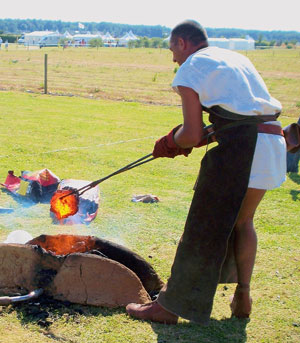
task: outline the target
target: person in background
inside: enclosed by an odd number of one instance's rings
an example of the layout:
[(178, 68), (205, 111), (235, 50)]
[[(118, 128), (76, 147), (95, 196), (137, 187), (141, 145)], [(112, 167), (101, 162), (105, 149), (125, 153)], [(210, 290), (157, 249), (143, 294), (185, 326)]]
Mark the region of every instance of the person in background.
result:
[[(292, 153), (288, 151), (287, 154), (287, 172), (289, 172), (298, 173), (299, 169), (300, 153), (300, 149), (298, 152)], [(300, 126), (300, 116), (297, 122)]]
[[(141, 319), (170, 324), (175, 324), (182, 317), (196, 323), (207, 324), (211, 314), (214, 296), (219, 282), (237, 282), (237, 286), (230, 303), (232, 315), (241, 318), (249, 317), (252, 306), (252, 299), (250, 295), (250, 283), (256, 255), (257, 239), (253, 222), (254, 214), (266, 191), (280, 186), (285, 179), (286, 169), (286, 146), (281, 127), (277, 119), (281, 111), (281, 103), (271, 96), (262, 78), (248, 58), (234, 51), (209, 46), (206, 31), (198, 22), (188, 20), (176, 26), (172, 31), (170, 39), (170, 49), (173, 54), (173, 61), (180, 65), (172, 85), (181, 98), (182, 104), (183, 124), (176, 127), (154, 144), (153, 156), (173, 158), (179, 155), (188, 156), (194, 147), (202, 146), (215, 139), (218, 144), (207, 151), (201, 163), (201, 167), (183, 234), (178, 245), (169, 280), (160, 292), (156, 300), (147, 304), (128, 304), (126, 310), (129, 315)], [(203, 122), (203, 110), (209, 113), (209, 120), (213, 125), (213, 136), (207, 136), (212, 129), (208, 129)]]

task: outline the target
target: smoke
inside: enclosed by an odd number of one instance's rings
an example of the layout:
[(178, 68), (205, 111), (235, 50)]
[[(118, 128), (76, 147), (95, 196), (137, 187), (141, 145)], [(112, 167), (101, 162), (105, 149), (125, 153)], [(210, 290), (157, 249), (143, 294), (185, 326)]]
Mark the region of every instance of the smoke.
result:
[(15, 243), (24, 244), (33, 238), (27, 231), (21, 230), (15, 230), (8, 235), (6, 240), (2, 243)]
[(99, 209), (96, 220), (84, 225), (78, 216), (74, 216), (73, 220), (67, 225), (55, 224), (51, 216), (50, 207), (50, 203), (36, 203), (29, 201), (18, 201), (14, 198), (15, 202), (10, 201), (1, 205), (13, 209), (13, 212), (7, 213), (0, 213), (0, 242), (7, 242), (12, 239), (16, 242), (22, 243), (26, 240), (26, 236), (29, 235), (34, 238), (42, 234), (54, 235), (61, 234), (86, 235), (94, 236), (105, 239), (124, 246), (130, 246), (128, 239), (128, 232), (136, 231), (136, 218), (131, 218), (130, 212), (125, 215), (116, 215), (101, 217), (101, 208)]
[(33, 236), (42, 231), (45, 226), (45, 217), (49, 222), (49, 205), (41, 204), (37, 204), (26, 202), (22, 203), (17, 203), (10, 207), (13, 211), (9, 213), (0, 213), (0, 230), (1, 236), (5, 235), (5, 239), (11, 233), (16, 230), (25, 231), (32, 236)]

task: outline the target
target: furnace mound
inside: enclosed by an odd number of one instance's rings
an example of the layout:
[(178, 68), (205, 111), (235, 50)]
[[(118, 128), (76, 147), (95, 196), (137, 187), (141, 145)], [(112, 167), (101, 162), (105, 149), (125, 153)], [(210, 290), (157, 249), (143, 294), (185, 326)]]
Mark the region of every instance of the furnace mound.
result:
[(0, 258), (2, 262), (0, 266), (0, 295), (23, 294), (42, 287), (45, 294), (49, 295), (58, 300), (65, 300), (79, 304), (111, 307), (126, 306), (129, 302), (145, 303), (151, 300), (151, 296), (155, 295), (162, 288), (163, 283), (150, 264), (137, 254), (123, 246), (92, 236), (58, 235), (53, 236), (47, 235), (42, 235), (29, 241), (26, 245), (16, 244), (0, 244)]

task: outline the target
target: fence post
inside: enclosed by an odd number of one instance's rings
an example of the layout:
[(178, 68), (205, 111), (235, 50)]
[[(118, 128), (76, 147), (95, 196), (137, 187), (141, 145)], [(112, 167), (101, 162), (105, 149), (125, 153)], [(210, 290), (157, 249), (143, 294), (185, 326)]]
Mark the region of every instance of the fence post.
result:
[(48, 55), (46, 54), (45, 53), (44, 60), (44, 94), (47, 94), (47, 62), (48, 58), (47, 60)]

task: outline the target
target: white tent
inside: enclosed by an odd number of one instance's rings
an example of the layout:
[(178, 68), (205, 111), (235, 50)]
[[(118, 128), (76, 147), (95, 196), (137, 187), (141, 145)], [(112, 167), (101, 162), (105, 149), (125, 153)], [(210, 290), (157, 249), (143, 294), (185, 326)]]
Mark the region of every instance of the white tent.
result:
[(248, 39), (232, 38), (229, 39), (225, 38), (208, 38), (208, 42), (210, 46), (214, 46), (227, 49), (236, 50), (254, 50), (255, 48), (255, 41), (250, 37), (246, 38)]
[(255, 48), (255, 41), (250, 37), (247, 39), (242, 39), (234, 38), (230, 39), (230, 49), (235, 50), (254, 50)]
[(111, 46), (115, 47), (116, 45), (116, 40), (108, 31), (105, 35), (101, 35), (102, 40), (104, 44), (104, 46), (111, 47)]
[[(255, 48), (255, 42), (250, 36), (246, 36), (246, 39), (234, 38), (226, 39), (228, 38), (208, 38), (209, 47), (210, 46), (214, 46), (227, 49), (236, 50), (254, 50)], [(166, 38), (165, 37), (164, 41), (168, 41), (170, 40), (170, 36)]]
[(53, 46), (58, 46), (60, 40), (63, 36), (57, 31), (57, 32), (47, 35), (40, 39), (38, 43), (40, 47)]
[(115, 40), (115, 38), (108, 32), (104, 35), (102, 35), (102, 38), (103, 42), (107, 43), (114, 42)]
[(63, 37), (67, 38), (68, 39), (72, 39), (73, 36), (67, 31), (65, 31), (65, 34), (64, 32)]
[(139, 39), (136, 35), (135, 36), (131, 30), (130, 30), (128, 34), (131, 39), (134, 40), (138, 40)]
[(73, 36), (73, 39), (75, 46), (84, 46), (88, 45), (89, 41), (92, 39), (103, 38), (99, 35), (89, 34), (77, 34)]
[(55, 34), (55, 32), (51, 31), (33, 31), (35, 32), (27, 33), (24, 36), (24, 44), (27, 45), (36, 45), (39, 43), (41, 39), (47, 36)]
[(208, 40), (209, 46), (213, 46), (222, 48), (229, 49), (230, 47), (230, 40), (226, 38), (208, 38)]
[(130, 33), (125, 33), (125, 35), (119, 39), (119, 45), (122, 46), (128, 46), (128, 42), (131, 41), (138, 40), (139, 38), (132, 33), (132, 31), (128, 32)]

